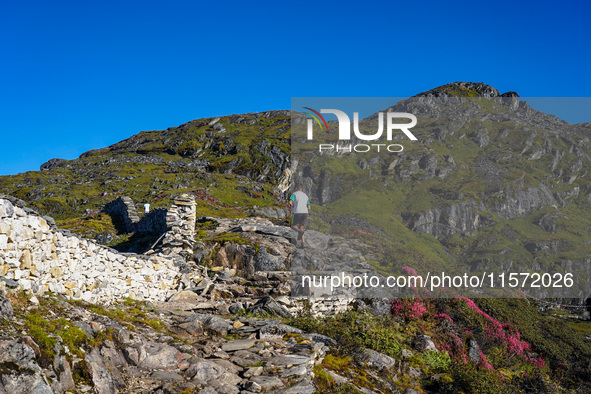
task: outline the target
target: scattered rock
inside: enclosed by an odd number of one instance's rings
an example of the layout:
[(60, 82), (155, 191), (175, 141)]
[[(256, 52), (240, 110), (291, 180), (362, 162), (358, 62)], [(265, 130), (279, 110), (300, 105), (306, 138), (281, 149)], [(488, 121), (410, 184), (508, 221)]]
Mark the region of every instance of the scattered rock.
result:
[(375, 368), (379, 370), (386, 369), (392, 369), (395, 364), (395, 360), (391, 357), (373, 350), (369, 349), (364, 349), (364, 363), (370, 367)]
[(284, 383), (277, 377), (273, 376), (253, 376), (250, 381), (258, 384), (262, 391), (268, 391), (279, 388), (285, 387)]
[(429, 351), (438, 351), (430, 336), (426, 335), (419, 335), (413, 340), (412, 344), (414, 348), (420, 351), (428, 350)]
[(196, 313), (184, 319), (183, 323), (190, 323), (196, 321), (202, 322), (202, 327), (213, 332), (220, 336), (226, 336), (231, 329), (232, 329), (232, 325), (222, 318), (210, 315)]
[(194, 379), (205, 383), (219, 378), (226, 372), (225, 368), (215, 362), (203, 359), (196, 359), (194, 360), (190, 360), (191, 365), (186, 372), (186, 376), (191, 379)]
[(261, 327), (258, 332), (258, 337), (261, 339), (283, 338), (287, 333), (296, 334), (304, 334), (303, 330), (288, 325), (282, 324), (270, 324)]
[(471, 359), (475, 362), (478, 363), (480, 360), (480, 349), (478, 343), (474, 340), (470, 340), (469, 343), (469, 347), (468, 354)]
[(291, 317), (291, 314), (288, 309), (284, 306), (280, 304), (271, 296), (268, 296), (261, 299), (255, 304), (247, 309), (247, 313), (248, 312), (255, 314), (267, 314), (284, 317)]
[(227, 342), (222, 345), (222, 350), (226, 352), (231, 352), (239, 350), (244, 350), (248, 349), (252, 347), (256, 344), (257, 340), (253, 339), (245, 339), (241, 340), (235, 340)]

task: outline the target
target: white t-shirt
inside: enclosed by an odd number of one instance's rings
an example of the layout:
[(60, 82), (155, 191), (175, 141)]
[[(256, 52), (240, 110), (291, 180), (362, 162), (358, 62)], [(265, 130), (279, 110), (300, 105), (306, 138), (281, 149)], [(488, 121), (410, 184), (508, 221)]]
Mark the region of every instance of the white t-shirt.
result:
[(296, 191), (291, 195), (290, 200), (292, 201), (294, 208), (294, 214), (303, 213), (308, 213), (308, 205), (310, 205), (310, 202), (308, 196), (302, 191)]
[(144, 207), (145, 213), (149, 213), (150, 208), (150, 204), (149, 203), (145, 203), (147, 204), (144, 204)]

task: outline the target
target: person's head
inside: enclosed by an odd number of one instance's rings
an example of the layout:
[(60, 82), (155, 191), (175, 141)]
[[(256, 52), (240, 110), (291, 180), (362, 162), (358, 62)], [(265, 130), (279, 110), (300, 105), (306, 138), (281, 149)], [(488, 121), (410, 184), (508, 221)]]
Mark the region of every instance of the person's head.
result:
[(297, 183), (299, 184), (296, 184), (295, 190), (298, 191), (303, 191), (303, 185), (301, 183)]

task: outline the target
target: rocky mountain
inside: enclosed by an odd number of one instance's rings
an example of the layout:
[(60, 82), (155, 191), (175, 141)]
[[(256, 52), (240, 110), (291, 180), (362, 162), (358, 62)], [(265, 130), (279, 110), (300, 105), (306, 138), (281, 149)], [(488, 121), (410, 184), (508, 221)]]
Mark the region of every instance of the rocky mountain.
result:
[[(354, 230), (361, 220), (387, 234), (382, 245), (387, 251), (375, 268), (396, 273), (402, 266), (409, 265), (424, 273), (435, 267), (445, 271), (472, 272), (523, 272), (574, 273), (580, 283), (567, 291), (538, 291), (538, 296), (571, 297), (585, 299), (591, 294), (589, 263), (591, 190), (590, 186), (591, 150), (589, 124), (572, 125), (553, 116), (534, 110), (513, 92), (502, 94), (488, 85), (471, 83), (456, 83), (443, 86), (399, 102), (382, 112), (412, 112), (419, 120), (412, 130), (418, 140), (410, 142), (402, 133), (394, 134), (392, 141), (404, 145), (404, 151), (394, 154), (388, 152), (360, 154), (326, 151), (321, 154), (311, 149), (301, 149), (295, 157), (294, 177), (303, 181), (319, 205), (317, 225), (338, 233)], [(375, 130), (377, 113), (360, 122), (360, 130)], [(328, 141), (334, 142), (337, 124), (329, 122)], [(344, 215), (354, 216), (356, 221), (335, 220)], [(296, 133), (297, 143), (305, 147), (303, 135)], [(353, 138), (351, 145), (368, 142)]]
[[(396, 103), (382, 111), (413, 113), (418, 118), (415, 143), (395, 134), (393, 142), (405, 145), (402, 152), (363, 156), (332, 152), (316, 154), (298, 132), (302, 115), (285, 110), (195, 120), (166, 130), (142, 132), (112, 146), (87, 152), (74, 160), (51, 159), (35, 171), (0, 178), (0, 310), (0, 392), (292, 393), (309, 392), (416, 393), (439, 392), (588, 392), (591, 354), (589, 315), (582, 304), (590, 295), (589, 183), (591, 124), (572, 125), (531, 108), (513, 92), (503, 93), (486, 84), (461, 82), (446, 85)], [(574, 272), (577, 286), (569, 291), (524, 291), (518, 299), (468, 298), (457, 292), (450, 298), (430, 298), (413, 289), (411, 298), (384, 299), (382, 293), (302, 294), (294, 279), (303, 273), (371, 272), (383, 278), (394, 274), (444, 271), (452, 273), (513, 272)], [(294, 181), (302, 182), (313, 204), (305, 243), (296, 249), (285, 200)], [(360, 130), (370, 133), (379, 117), (378, 113), (360, 121)], [(337, 122), (328, 121), (327, 140), (335, 141)], [(143, 203), (151, 203), (151, 213), (144, 213)]]
[(267, 112), (196, 120), (166, 130), (142, 132), (109, 147), (85, 152), (76, 160), (52, 159), (42, 165), (39, 172), (30, 172), (1, 178), (0, 183), (3, 192), (25, 200), (33, 207), (57, 219), (73, 218), (100, 209), (116, 195), (126, 195), (139, 202), (150, 202), (166, 204), (171, 194), (198, 189), (215, 191), (215, 198), (234, 208), (271, 205), (274, 201), (275, 189), (269, 187), (285, 181), (284, 172), (289, 166), (290, 111), (271, 111)]

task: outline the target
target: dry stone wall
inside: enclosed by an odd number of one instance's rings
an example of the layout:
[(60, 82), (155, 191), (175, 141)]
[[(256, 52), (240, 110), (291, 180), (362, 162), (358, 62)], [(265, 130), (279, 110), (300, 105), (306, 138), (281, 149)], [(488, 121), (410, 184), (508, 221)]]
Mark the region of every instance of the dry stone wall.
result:
[(137, 233), (160, 234), (166, 232), (168, 228), (167, 217), (167, 209), (154, 209), (140, 219), (134, 203), (130, 197), (122, 196), (105, 205), (103, 211), (111, 216), (119, 231), (127, 233)]
[(140, 300), (163, 301), (174, 293), (180, 276), (179, 271), (172, 260), (159, 255), (145, 256), (122, 254), (88, 240), (65, 234), (49, 226), (46, 220), (15, 205), (6, 199), (0, 199), (0, 287), (16, 287), (25, 290), (30, 290), (39, 295), (47, 291), (90, 302), (108, 304), (118, 299), (128, 297)]

